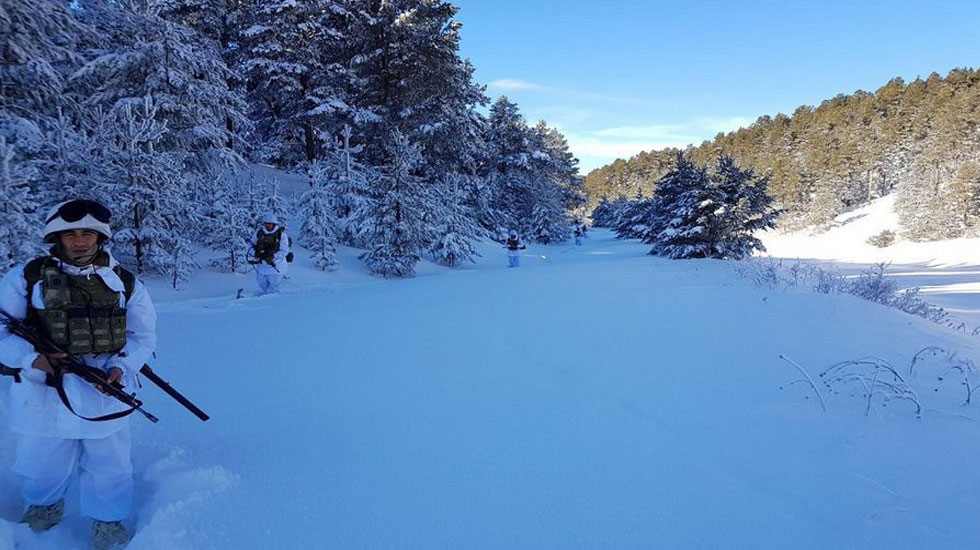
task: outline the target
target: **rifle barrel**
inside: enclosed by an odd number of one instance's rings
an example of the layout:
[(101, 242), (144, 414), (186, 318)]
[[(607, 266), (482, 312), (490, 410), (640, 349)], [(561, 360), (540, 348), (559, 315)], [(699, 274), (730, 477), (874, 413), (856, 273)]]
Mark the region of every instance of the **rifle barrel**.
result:
[(167, 382), (158, 376), (148, 364), (144, 364), (140, 371), (145, 377), (178, 402), (202, 421), (207, 421), (210, 417), (203, 411), (195, 405), (175, 389)]

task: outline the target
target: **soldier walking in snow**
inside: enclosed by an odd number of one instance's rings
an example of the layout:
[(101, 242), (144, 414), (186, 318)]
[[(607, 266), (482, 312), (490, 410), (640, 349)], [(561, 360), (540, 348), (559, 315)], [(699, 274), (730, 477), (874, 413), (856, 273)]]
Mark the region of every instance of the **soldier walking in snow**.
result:
[(580, 247), (584, 241), (582, 241), (584, 233), (582, 227), (577, 226), (574, 231), (575, 245)]
[[(103, 550), (126, 544), (130, 538), (122, 522), (130, 516), (133, 492), (130, 431), (127, 417), (103, 419), (126, 410), (125, 406), (75, 375), (63, 375), (58, 362), (67, 355), (38, 349), (0, 324), (0, 362), (21, 368), (20, 383), (10, 384), (10, 429), (19, 436), (13, 470), (24, 478), (22, 493), (26, 510), (21, 521), (37, 532), (49, 530), (63, 519), (65, 491), (77, 471), (81, 514), (93, 519), (92, 547)], [(41, 256), (8, 272), (0, 282), (0, 309), (13, 318), (25, 320), (35, 331), (82, 363), (105, 373), (105, 379), (130, 391), (137, 387), (136, 373), (150, 357), (156, 344), (156, 313), (145, 287), (113, 258), (104, 245), (111, 236), (109, 210), (93, 200), (72, 200), (55, 207), (45, 221), (44, 241), (52, 245), (49, 255)]]
[(280, 225), (278, 218), (274, 212), (269, 211), (263, 214), (261, 221), (262, 223), (251, 243), (253, 247), (253, 257), (250, 261), (255, 269), (257, 282), (259, 287), (259, 295), (278, 293), (281, 281), (285, 273), (287, 262), (291, 259), (289, 249), (290, 243), (284, 227)]
[(520, 250), (524, 250), (526, 247), (520, 239), (519, 239), (515, 230), (511, 230), (507, 239), (505, 248), (508, 250), (509, 267), (513, 268), (515, 267), (519, 267), (520, 259)]

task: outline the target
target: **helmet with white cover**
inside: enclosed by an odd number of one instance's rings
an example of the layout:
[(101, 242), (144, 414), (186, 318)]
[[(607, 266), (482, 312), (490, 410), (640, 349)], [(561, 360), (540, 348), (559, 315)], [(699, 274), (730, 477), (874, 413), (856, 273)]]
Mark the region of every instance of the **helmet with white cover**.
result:
[(59, 204), (51, 210), (46, 218), (44, 230), (44, 241), (53, 242), (57, 234), (66, 231), (81, 229), (95, 231), (106, 239), (112, 238), (112, 232), (109, 224), (111, 215), (110, 210), (99, 202), (88, 199), (73, 199)]
[(263, 213), (260, 221), (263, 223), (271, 224), (275, 225), (279, 225), (278, 217), (274, 211), (268, 210)]

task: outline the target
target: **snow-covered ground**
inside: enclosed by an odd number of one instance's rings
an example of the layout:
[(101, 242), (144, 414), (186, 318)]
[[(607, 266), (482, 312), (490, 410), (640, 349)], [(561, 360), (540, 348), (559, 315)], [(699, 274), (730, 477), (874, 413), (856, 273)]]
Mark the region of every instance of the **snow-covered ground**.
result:
[[(281, 296), (233, 298), (236, 288), (255, 289), (251, 277), (201, 273), (180, 293), (151, 283), (160, 314), (158, 370), (213, 416), (202, 424), (152, 387), (143, 390), (148, 409), (163, 418), (158, 426), (133, 418), (138, 497), (131, 550), (227, 549), (634, 548), (973, 548), (978, 544), (975, 516), (979, 404), (963, 405), (966, 390), (949, 380), (935, 392), (944, 359), (928, 360), (906, 375), (911, 357), (926, 346), (939, 346), (964, 358), (977, 358), (979, 339), (851, 296), (756, 288), (722, 261), (669, 261), (647, 256), (647, 247), (595, 230), (583, 247), (530, 247), (520, 269), (506, 269), (503, 249), (486, 243), (478, 265), (456, 271), (424, 263), (413, 280), (383, 280), (366, 275), (353, 250), (341, 251), (342, 270), (329, 275), (313, 271), (300, 252)], [(861, 392), (834, 395), (818, 382), (827, 413), (781, 353), (816, 375), (836, 362), (873, 355), (891, 362), (908, 380), (925, 410), (919, 419), (908, 401), (874, 402), (867, 417)], [(88, 525), (75, 517), (39, 537), (18, 524), (18, 480), (9, 473), (14, 438), (0, 426), (0, 549), (83, 549)], [(771, 252), (790, 258), (819, 258), (816, 244), (794, 249), (767, 238)], [(867, 263), (879, 258), (857, 255), (847, 261)]]
[(952, 314), (955, 324), (963, 323), (968, 333), (980, 326), (980, 238), (915, 243), (900, 239), (889, 247), (879, 248), (867, 243), (868, 238), (885, 230), (899, 232), (898, 216), (894, 211), (894, 196), (890, 195), (873, 201), (870, 205), (838, 217), (832, 229), (823, 233), (813, 234), (809, 232), (787, 233), (770, 232), (762, 237), (769, 256), (788, 260), (799, 259), (805, 262), (832, 266), (846, 273), (855, 273), (866, 269), (870, 264), (882, 262), (889, 263), (888, 273), (904, 288), (919, 287), (925, 299), (947, 309)]

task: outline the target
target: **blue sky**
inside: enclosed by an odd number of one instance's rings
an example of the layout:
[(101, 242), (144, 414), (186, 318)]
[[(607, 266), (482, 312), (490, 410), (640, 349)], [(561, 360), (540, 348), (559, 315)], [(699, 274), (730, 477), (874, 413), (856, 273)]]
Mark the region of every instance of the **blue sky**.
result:
[(506, 94), (518, 103), (531, 124), (542, 118), (565, 133), (584, 173), (619, 157), (627, 157), (642, 150), (695, 143), (748, 124), (763, 114), (790, 113), (797, 107), (861, 89), (873, 91), (897, 75), (909, 80), (935, 72), (945, 75), (951, 68), (980, 66), (980, 1), (824, 1), (820, 2), (712, 1), (478, 0), (453, 0), (461, 9), (457, 19), (463, 23), (462, 53), (475, 64), (477, 81), (487, 85), (491, 98)]

